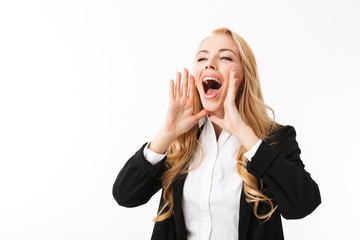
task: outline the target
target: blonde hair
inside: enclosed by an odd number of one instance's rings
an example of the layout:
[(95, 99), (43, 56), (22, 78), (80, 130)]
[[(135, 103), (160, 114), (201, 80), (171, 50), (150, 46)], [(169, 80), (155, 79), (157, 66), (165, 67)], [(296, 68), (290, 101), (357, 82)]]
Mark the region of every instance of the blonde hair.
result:
[[(244, 39), (234, 32), (227, 28), (220, 28), (213, 31), (212, 34), (223, 34), (232, 37), (239, 50), (244, 72), (244, 78), (240, 86), (237, 94), (236, 101), (240, 115), (246, 124), (253, 130), (257, 137), (264, 140), (268, 138), (273, 131), (279, 126), (275, 121), (275, 115), (273, 109), (264, 103), (259, 81), (255, 57), (250, 47)], [(165, 163), (167, 169), (162, 176), (163, 196), (164, 201), (154, 221), (162, 221), (173, 215), (173, 191), (174, 183), (184, 177), (187, 173), (195, 168), (189, 169), (192, 157), (198, 145), (202, 149), (197, 137), (199, 127), (197, 123), (195, 126), (187, 132), (181, 135), (170, 145)], [(268, 220), (276, 209), (273, 204), (270, 198), (264, 194), (263, 183), (247, 171), (247, 158), (243, 155), (246, 151), (245, 147), (241, 145), (237, 155), (237, 171), (239, 175), (243, 180), (243, 190), (246, 196), (246, 201), (253, 204), (253, 211), (255, 216), (260, 219), (264, 219)], [(258, 215), (258, 207), (261, 202), (268, 204), (270, 208), (269, 212), (262, 215)], [(195, 105), (194, 113), (198, 113), (202, 108), (200, 98), (196, 90)], [(273, 118), (268, 117), (267, 108), (272, 112)]]

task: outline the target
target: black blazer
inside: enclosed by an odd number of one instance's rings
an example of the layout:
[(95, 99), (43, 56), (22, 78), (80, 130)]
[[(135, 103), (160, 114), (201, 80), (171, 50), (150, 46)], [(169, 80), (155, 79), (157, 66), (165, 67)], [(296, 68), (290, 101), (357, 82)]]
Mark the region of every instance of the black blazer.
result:
[[(279, 205), (268, 221), (258, 219), (253, 213), (252, 205), (246, 202), (244, 192), (241, 193), (238, 233), (238, 240), (258, 240), (262, 239), (271, 240), (279, 240), (284, 239), (280, 214), (286, 219), (298, 219), (307, 216), (322, 202), (318, 186), (305, 169), (300, 156), (301, 151), (298, 146), (295, 129), (288, 125), (281, 127), (267, 139), (263, 141), (247, 166), (247, 170), (257, 178), (263, 180), (264, 187), (268, 189), (265, 193), (273, 200), (274, 206)], [(156, 192), (162, 188), (161, 176), (165, 169), (165, 163), (166, 157), (154, 166), (144, 158), (143, 152), (146, 142), (126, 163), (119, 173), (113, 186), (113, 195), (118, 204), (125, 207), (135, 207), (146, 203)], [(185, 176), (174, 183), (174, 214), (169, 218), (161, 222), (155, 222), (151, 240), (187, 240), (186, 231), (181, 204)], [(266, 213), (269, 209), (266, 204), (259, 204), (258, 213)], [(163, 206), (164, 201), (161, 195), (159, 207)], [(271, 144), (277, 142), (275, 145)]]

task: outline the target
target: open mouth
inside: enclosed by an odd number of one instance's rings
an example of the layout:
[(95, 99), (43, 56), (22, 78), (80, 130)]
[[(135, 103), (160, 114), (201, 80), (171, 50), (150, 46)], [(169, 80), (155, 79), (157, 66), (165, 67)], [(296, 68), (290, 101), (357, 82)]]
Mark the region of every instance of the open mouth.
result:
[(202, 82), (205, 94), (208, 95), (212, 95), (218, 92), (222, 85), (222, 84), (218, 79), (211, 77), (205, 77), (204, 79), (203, 77), (203, 82)]

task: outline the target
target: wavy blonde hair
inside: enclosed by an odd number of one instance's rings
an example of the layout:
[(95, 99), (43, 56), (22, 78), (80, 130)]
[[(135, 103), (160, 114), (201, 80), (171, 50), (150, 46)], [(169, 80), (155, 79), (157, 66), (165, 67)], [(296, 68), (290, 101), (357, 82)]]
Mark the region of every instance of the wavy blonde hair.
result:
[[(273, 109), (264, 103), (257, 70), (257, 66), (253, 52), (245, 40), (239, 35), (227, 28), (220, 28), (213, 31), (212, 34), (224, 34), (230, 36), (234, 41), (238, 47), (244, 72), (244, 78), (240, 86), (237, 94), (236, 101), (240, 115), (246, 124), (253, 130), (257, 137), (264, 140), (268, 138), (273, 131), (279, 126), (275, 121), (275, 115)], [(170, 217), (173, 213), (173, 191), (174, 183), (199, 165), (201, 161), (193, 168), (189, 169), (192, 157), (197, 147), (202, 148), (196, 136), (200, 125), (196, 124), (189, 131), (181, 135), (173, 141), (168, 150), (168, 154), (165, 164), (167, 170), (163, 173), (162, 180), (163, 192), (162, 194), (164, 201), (159, 210), (158, 214), (154, 219), (155, 222), (164, 220)], [(247, 171), (247, 158), (243, 155), (247, 150), (241, 145), (238, 151), (237, 158), (237, 171), (239, 175), (243, 180), (243, 190), (246, 196), (246, 201), (253, 204), (253, 211), (255, 216), (260, 219), (264, 219), (268, 220), (276, 209), (273, 204), (270, 198), (264, 194), (263, 183)], [(200, 99), (198, 92), (196, 92), (194, 113), (198, 113), (203, 108)], [(261, 202), (269, 205), (270, 209), (266, 214), (258, 215), (258, 207)], [(273, 118), (268, 117), (267, 109), (271, 111)]]

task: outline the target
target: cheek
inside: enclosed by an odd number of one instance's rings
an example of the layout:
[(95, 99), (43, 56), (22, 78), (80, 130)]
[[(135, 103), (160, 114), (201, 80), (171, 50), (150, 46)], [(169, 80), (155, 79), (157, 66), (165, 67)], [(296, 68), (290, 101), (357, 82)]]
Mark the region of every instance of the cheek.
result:
[(198, 72), (194, 72), (193, 77), (194, 75), (195, 84), (198, 89), (201, 87), (201, 83), (200, 76)]
[(237, 67), (236, 69), (237, 73), (238, 74), (236, 74), (238, 79), (242, 80), (244, 73), (243, 72), (243, 68), (241, 67)]
[(195, 85), (198, 92), (200, 93), (202, 88), (202, 84), (197, 80), (195, 78)]
[(229, 89), (229, 84), (227, 84), (223, 87), (225, 87), (224, 90), (225, 90), (224, 93), (225, 93), (224, 96), (226, 97), (227, 94)]
[(199, 93), (201, 89), (198, 83), (196, 83), (196, 88)]

